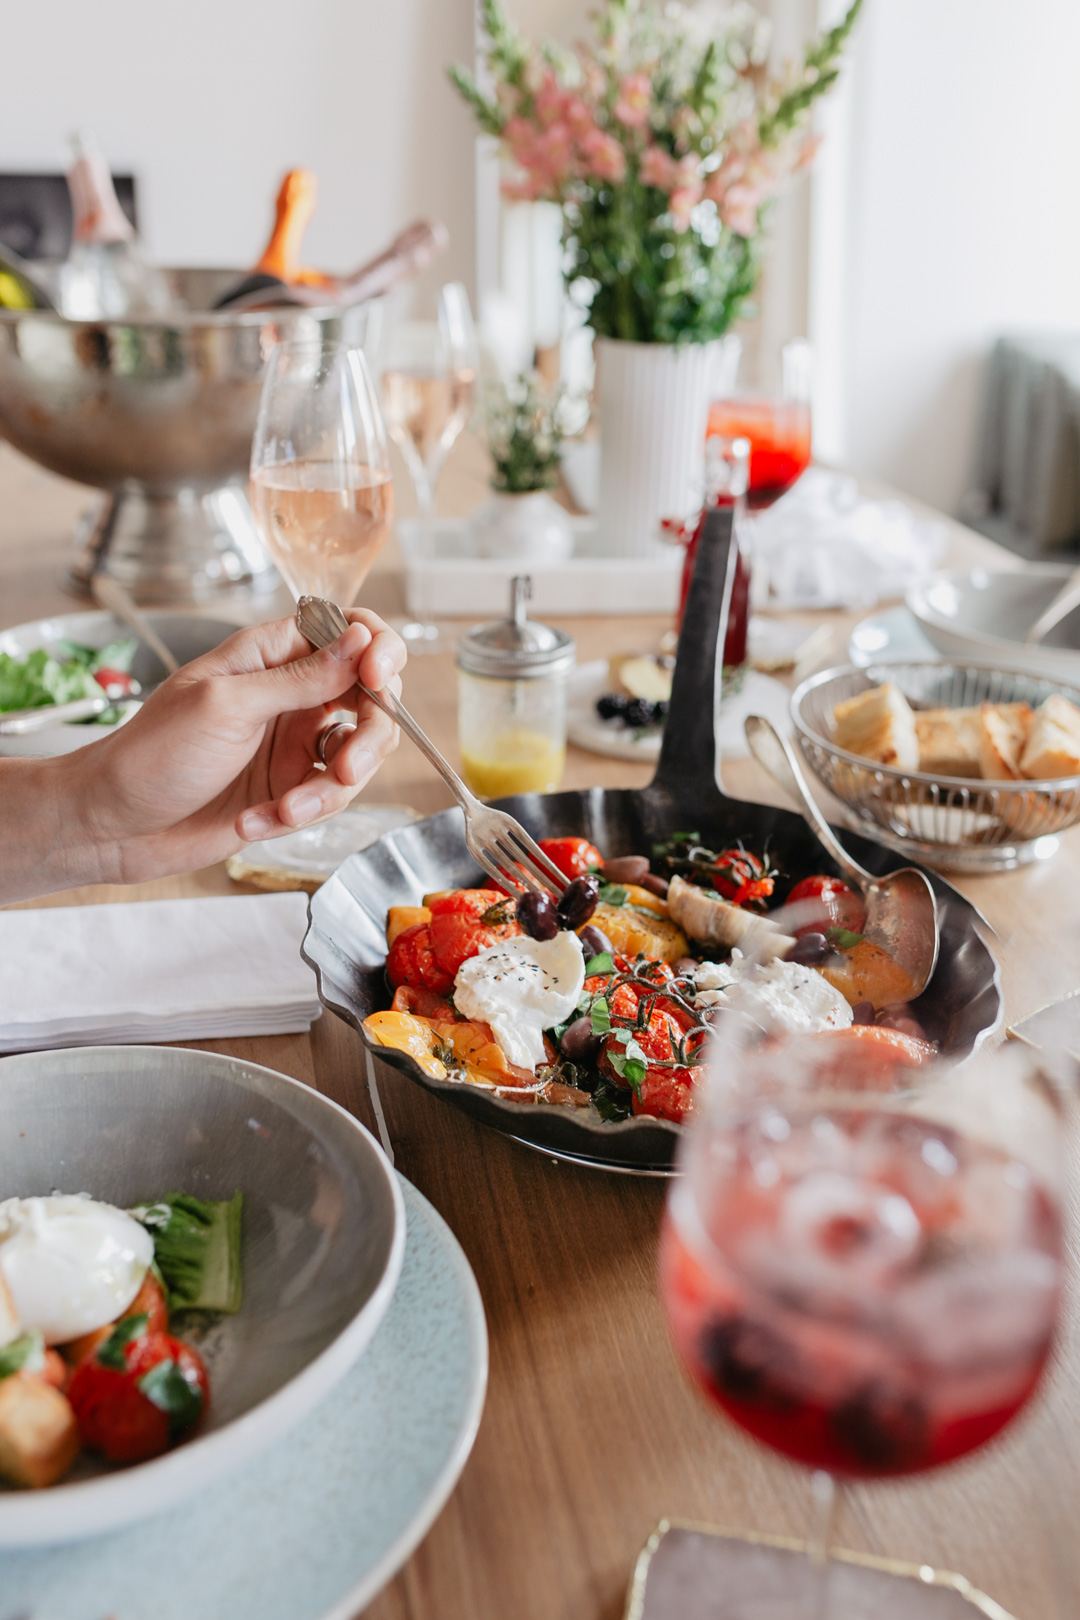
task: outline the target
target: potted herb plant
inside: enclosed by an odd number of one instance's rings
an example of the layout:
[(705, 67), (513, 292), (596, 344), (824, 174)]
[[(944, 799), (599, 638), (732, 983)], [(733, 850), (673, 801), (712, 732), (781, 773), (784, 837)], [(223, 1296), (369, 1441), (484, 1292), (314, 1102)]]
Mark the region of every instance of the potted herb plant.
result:
[(480, 556), (518, 559), (523, 562), (561, 561), (572, 551), (573, 535), (568, 513), (547, 492), (557, 483), (560, 449), (571, 407), (563, 390), (546, 387), (535, 373), (525, 373), (506, 385), (492, 385), (485, 401), (486, 430), (494, 468), (491, 484), (494, 495), (473, 518), (473, 533)]
[(593, 16), (593, 40), (570, 53), (524, 40), (496, 0), (482, 0), (484, 82), (459, 65), (450, 75), (486, 133), (498, 137), (504, 162), (504, 194), (511, 198), (555, 200), (562, 208), (567, 279), (572, 297), (584, 304), (596, 339), (601, 442), (600, 532), (607, 551), (647, 554), (661, 517), (684, 517), (699, 499), (707, 403), (733, 383), (734, 343), (723, 340), (756, 288), (770, 205), (792, 174), (810, 164), (817, 142), (810, 125), (814, 102), (831, 87), (862, 0), (853, 0), (841, 22), (812, 41), (801, 59), (774, 75), (769, 68), (769, 23), (747, 4), (725, 7), (661, 4), (656, 0), (602, 0)]

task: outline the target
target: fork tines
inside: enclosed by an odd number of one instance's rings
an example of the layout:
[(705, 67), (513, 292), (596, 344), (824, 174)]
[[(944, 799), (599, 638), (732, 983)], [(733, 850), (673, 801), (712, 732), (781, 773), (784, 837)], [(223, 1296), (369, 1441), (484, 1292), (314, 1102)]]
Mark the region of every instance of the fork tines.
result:
[(537, 889), (558, 900), (567, 883), (566, 877), (523, 832), (504, 831), (474, 852), (487, 872), (501, 885), (519, 893)]

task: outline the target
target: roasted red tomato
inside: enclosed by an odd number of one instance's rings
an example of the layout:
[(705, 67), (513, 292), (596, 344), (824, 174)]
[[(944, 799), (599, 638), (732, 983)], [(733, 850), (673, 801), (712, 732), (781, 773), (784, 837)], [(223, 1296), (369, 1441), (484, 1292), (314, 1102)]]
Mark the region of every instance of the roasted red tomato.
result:
[(454, 1021), (457, 1017), (452, 1001), (432, 991), (406, 984), (398, 987), (395, 992), (391, 1006), (391, 1011), (408, 1013), (421, 1018), (437, 1020)]
[[(165, 1332), (169, 1324), (169, 1312), (164, 1292), (152, 1270), (148, 1270), (138, 1292), (124, 1313), (125, 1317), (146, 1316), (148, 1332)], [(110, 1337), (116, 1326), (115, 1321), (65, 1344), (64, 1354), (69, 1365), (75, 1366)]]
[(433, 950), (430, 923), (421, 923), (402, 931), (394, 940), (387, 954), (387, 973), (393, 986), (409, 985), (444, 996), (453, 988), (453, 975), (446, 974), (438, 965)]
[(84, 1444), (114, 1462), (136, 1462), (158, 1455), (193, 1429), (204, 1416), (209, 1404), (209, 1384), (204, 1364), (195, 1350), (167, 1333), (146, 1332), (147, 1316), (142, 1315), (123, 1319), (110, 1336), (74, 1371), (68, 1392)]
[(681, 1122), (692, 1113), (695, 1101), (694, 1088), (704, 1077), (703, 1067), (687, 1070), (650, 1069), (633, 1095), (632, 1110), (635, 1115), (646, 1115)]
[(451, 986), (462, 963), (498, 941), (518, 935), (521, 931), (514, 914), (514, 904), (500, 891), (492, 889), (454, 890), (431, 900), (430, 944), (438, 967), (449, 979)]
[(599, 850), (583, 837), (569, 836), (565, 837), (540, 840), (540, 848), (560, 871), (570, 879), (587, 874), (591, 870), (603, 868), (604, 862)]
[(813, 904), (813, 914), (792, 931), (798, 937), (813, 932), (823, 932), (832, 927), (838, 927), (853, 933), (861, 933), (865, 920), (865, 910), (861, 897), (840, 879), (831, 876), (815, 875), (804, 879), (793, 887), (788, 897), (788, 904), (804, 903)]
[(763, 903), (773, 892), (775, 884), (774, 874), (763, 860), (739, 846), (725, 850), (718, 856), (713, 878), (714, 887), (721, 896), (734, 904), (744, 906)]

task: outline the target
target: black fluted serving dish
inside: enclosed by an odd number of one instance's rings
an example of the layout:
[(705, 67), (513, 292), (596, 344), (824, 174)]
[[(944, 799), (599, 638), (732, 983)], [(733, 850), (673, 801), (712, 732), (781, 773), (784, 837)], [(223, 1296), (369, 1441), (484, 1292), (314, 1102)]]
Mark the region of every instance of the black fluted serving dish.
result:
[[(431, 1078), (406, 1053), (379, 1046), (367, 1037), (362, 1022), (369, 1013), (388, 1007), (392, 996), (385, 974), (387, 912), (392, 905), (417, 905), (426, 892), (487, 882), (465, 848), (463, 814), (454, 808), (394, 831), (345, 861), (309, 901), (309, 925), (301, 953), (315, 971), (322, 1003), (352, 1025), (378, 1060), (477, 1119), (541, 1151), (606, 1168), (646, 1174), (669, 1173), (683, 1127), (647, 1116), (606, 1123), (593, 1110), (512, 1102), (479, 1087)], [(730, 512), (714, 513), (700, 545), (683, 627), (660, 760), (654, 780), (642, 790), (602, 789), (514, 796), (497, 801), (537, 839), (581, 834), (610, 857), (644, 853), (677, 831), (692, 831), (714, 849), (740, 840), (759, 851), (767, 841), (771, 858), (791, 879), (836, 869), (799, 814), (728, 798), (718, 784), (715, 734), (716, 684), (734, 565)], [(1000, 1023), (1002, 1007), (997, 964), (979, 929), (986, 926), (977, 910), (942, 878), (928, 871), (938, 904), (941, 946), (935, 974), (912, 1008), (930, 1037), (950, 1056), (963, 1057)], [(876, 875), (906, 863), (870, 840), (840, 828), (845, 845)]]

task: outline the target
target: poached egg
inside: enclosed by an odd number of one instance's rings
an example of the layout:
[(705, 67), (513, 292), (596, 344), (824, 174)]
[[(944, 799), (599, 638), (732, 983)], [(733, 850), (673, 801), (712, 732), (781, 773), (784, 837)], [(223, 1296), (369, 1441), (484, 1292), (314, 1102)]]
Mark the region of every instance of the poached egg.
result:
[(37, 1328), (49, 1345), (65, 1343), (120, 1317), (139, 1291), (153, 1256), (153, 1241), (148, 1231), (121, 1209), (77, 1194), (0, 1200), (0, 1271), (23, 1329)]
[(801, 1034), (848, 1027), (853, 1020), (851, 1007), (843, 995), (814, 969), (779, 958), (756, 966), (735, 949), (729, 963), (702, 962), (695, 972), (696, 1005), (703, 1006), (731, 1000), (770, 1033)]
[(576, 933), (561, 930), (552, 940), (538, 941), (523, 935), (491, 945), (461, 964), (454, 982), (454, 1004), (465, 1017), (488, 1023), (507, 1060), (516, 1066), (534, 1070), (546, 1061), (542, 1031), (568, 1019), (575, 1011), (584, 986), (585, 972), (583, 951)]

